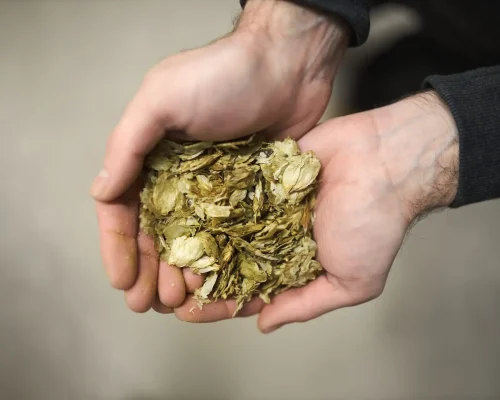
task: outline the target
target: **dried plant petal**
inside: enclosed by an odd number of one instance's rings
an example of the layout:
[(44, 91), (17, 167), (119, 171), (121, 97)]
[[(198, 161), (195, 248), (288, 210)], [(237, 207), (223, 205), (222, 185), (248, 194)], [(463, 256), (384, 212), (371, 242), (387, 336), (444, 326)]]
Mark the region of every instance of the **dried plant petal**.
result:
[(182, 236), (174, 239), (171, 250), (168, 260), (168, 263), (173, 266), (183, 267), (191, 265), (195, 261), (199, 259), (204, 254), (204, 250), (203, 243), (199, 239), (195, 237), (189, 238), (185, 236)]
[(232, 207), (230, 206), (221, 206), (213, 204), (208, 204), (204, 203), (206, 204), (202, 204), (202, 207), (206, 216), (214, 218), (219, 217), (229, 217), (231, 214)]
[(193, 262), (190, 266), (190, 268), (193, 272), (197, 274), (201, 274), (213, 271), (217, 271), (221, 267), (216, 263), (216, 259), (214, 257), (204, 256)]
[(229, 204), (230, 202), (231, 206), (236, 207), (240, 202), (244, 201), (244, 200), (247, 195), (247, 190), (234, 190), (229, 199)]
[(207, 277), (202, 287), (196, 290), (194, 294), (194, 297), (197, 301), (200, 308), (201, 309), (203, 304), (208, 302), (208, 297), (212, 291), (214, 287), (218, 277), (217, 273), (213, 273)]
[(300, 191), (305, 189), (311, 185), (315, 181), (320, 169), (320, 162), (310, 154), (307, 154), (303, 157), (295, 157), (289, 162), (288, 166), (284, 170), (282, 179), (284, 188), (287, 193)]

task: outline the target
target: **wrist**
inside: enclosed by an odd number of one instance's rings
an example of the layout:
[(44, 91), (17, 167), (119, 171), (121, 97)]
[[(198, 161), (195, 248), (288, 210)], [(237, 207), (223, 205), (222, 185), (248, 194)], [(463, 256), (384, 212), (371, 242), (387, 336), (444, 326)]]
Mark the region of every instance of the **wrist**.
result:
[(420, 215), (435, 209), (449, 206), (455, 198), (458, 186), (458, 169), (459, 157), (457, 128), (454, 120), (446, 105), (435, 92), (426, 92), (408, 98), (389, 106), (374, 111), (374, 119), (377, 125), (382, 145), (383, 157), (386, 162), (388, 173), (393, 184), (404, 204), (411, 221)]
[(258, 52), (269, 58), (282, 75), (309, 81), (317, 79), (332, 80), (347, 46), (349, 31), (345, 23), (339, 18), (321, 13), (285, 0), (248, 0), (234, 33), (235, 36), (242, 37)]

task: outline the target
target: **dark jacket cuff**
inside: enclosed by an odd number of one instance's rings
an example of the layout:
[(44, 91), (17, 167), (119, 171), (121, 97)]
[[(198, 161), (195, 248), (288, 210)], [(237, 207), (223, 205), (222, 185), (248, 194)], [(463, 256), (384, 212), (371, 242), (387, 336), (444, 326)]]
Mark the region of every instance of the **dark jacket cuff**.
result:
[(459, 141), (459, 180), (457, 196), (450, 207), (455, 208), (500, 197), (500, 66), (483, 68), (454, 75), (444, 76), (436, 75), (428, 77), (424, 82), (424, 87), (433, 89), (438, 93), (448, 106), (455, 120), (458, 129)]
[[(351, 29), (352, 35), (351, 33), (350, 47), (356, 47), (361, 45), (367, 40), (370, 28), (370, 24), (369, 13), (371, 0), (288, 0), (294, 2), (294, 3), (306, 6), (328, 13), (337, 15), (343, 19)], [(241, 6), (244, 7), (247, 0), (240, 0)]]

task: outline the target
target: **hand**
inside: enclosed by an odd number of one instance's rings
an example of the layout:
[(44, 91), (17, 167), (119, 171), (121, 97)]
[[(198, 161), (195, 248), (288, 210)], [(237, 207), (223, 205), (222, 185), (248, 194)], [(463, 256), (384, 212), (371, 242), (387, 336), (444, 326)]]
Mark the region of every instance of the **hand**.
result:
[[(162, 62), (148, 73), (140, 90), (128, 107), (121, 121), (109, 139), (103, 169), (94, 182), (91, 195), (96, 199), (103, 260), (112, 285), (118, 289), (125, 290), (127, 304), (133, 311), (146, 312), (153, 304), (157, 311), (166, 312), (184, 302), (186, 289), (182, 272), (165, 264), (160, 267), (152, 239), (138, 231), (138, 194), (142, 186), (138, 179), (145, 156), (166, 133), (179, 132), (191, 139), (219, 140), (232, 138), (256, 132), (273, 133), (274, 137), (288, 136), (299, 137), (313, 127), (321, 117), (329, 100), (335, 71), (347, 45), (347, 32), (342, 23), (285, 1), (249, 0), (235, 32), (205, 47), (175, 55)], [(159, 298), (155, 298), (159, 286)]]
[[(287, 291), (275, 297), (269, 306), (256, 299), (244, 306), (243, 316), (259, 313), (258, 326), (264, 332), (270, 332), (285, 324), (296, 322), (304, 322), (336, 309), (360, 304), (375, 298), (382, 293), (390, 268), (400, 248), (409, 226), (427, 211), (449, 205), (455, 197), (457, 188), (458, 152), (457, 132), (452, 116), (436, 95), (425, 93), (377, 110), (332, 120), (315, 128), (298, 142), (303, 150), (313, 150), (322, 163), (321, 185), (318, 194), (314, 232), (318, 247), (317, 258), (325, 270), (325, 274), (304, 287)], [(195, 301), (188, 298), (185, 303), (175, 311), (179, 318), (189, 321), (206, 322), (230, 318), (235, 306), (233, 301), (205, 305), (202, 311), (196, 308), (189, 312)]]

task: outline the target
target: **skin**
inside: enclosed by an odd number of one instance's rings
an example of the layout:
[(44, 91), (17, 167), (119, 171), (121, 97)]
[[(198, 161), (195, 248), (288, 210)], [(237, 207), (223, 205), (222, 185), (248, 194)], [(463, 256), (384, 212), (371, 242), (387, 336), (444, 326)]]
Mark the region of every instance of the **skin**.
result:
[(381, 295), (391, 265), (409, 226), (426, 211), (449, 204), (455, 194), (458, 151), (454, 122), (444, 104), (433, 93), (416, 96), (383, 108), (338, 119), (316, 126), (328, 103), (336, 70), (347, 46), (347, 30), (340, 21), (323, 16), (285, 1), (250, 0), (233, 33), (207, 46), (175, 55), (163, 61), (147, 74), (141, 87), (108, 140), (104, 166), (92, 185), (91, 192), (96, 202), (102, 257), (112, 286), (124, 292), (128, 307), (135, 312), (145, 312), (151, 308), (161, 313), (173, 313), (183, 321), (210, 322), (230, 318), (235, 308), (235, 301), (221, 301), (197, 310), (189, 294), (201, 285), (202, 278), (159, 262), (151, 238), (138, 230), (139, 175), (145, 155), (165, 136), (207, 140), (229, 139), (255, 132), (274, 138), (289, 136), (298, 139), (301, 149), (315, 151), (323, 166), (316, 212), (315, 237), (319, 246), (317, 257), (325, 270), (324, 275), (305, 287), (288, 291), (276, 297), (269, 306), (257, 299), (247, 304), (239, 316), (259, 314), (258, 325), (262, 332), (270, 332), (285, 324), (306, 321), (333, 310), (366, 302)]

